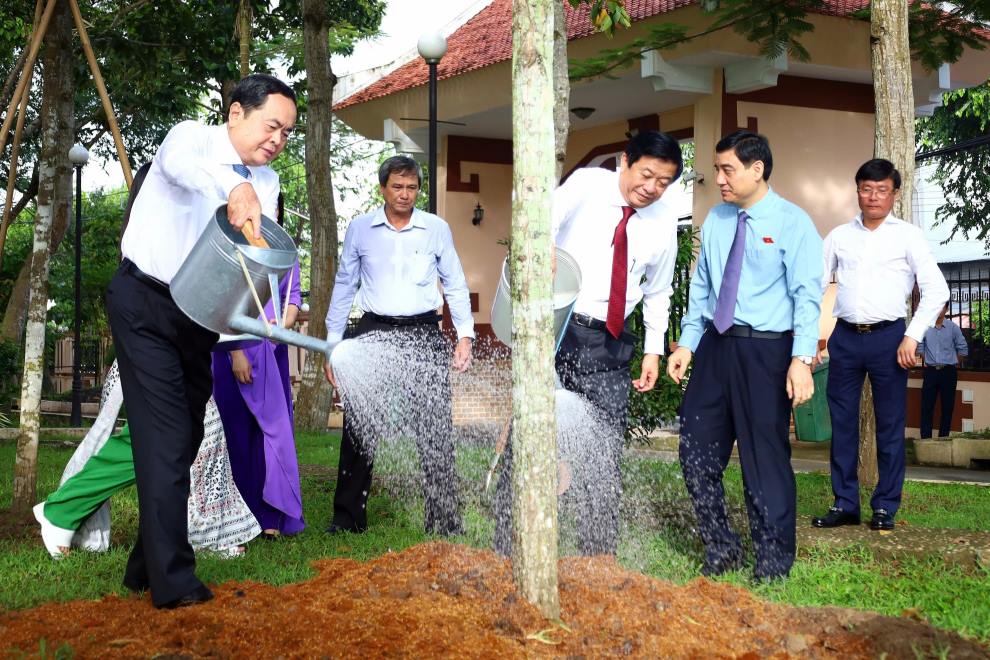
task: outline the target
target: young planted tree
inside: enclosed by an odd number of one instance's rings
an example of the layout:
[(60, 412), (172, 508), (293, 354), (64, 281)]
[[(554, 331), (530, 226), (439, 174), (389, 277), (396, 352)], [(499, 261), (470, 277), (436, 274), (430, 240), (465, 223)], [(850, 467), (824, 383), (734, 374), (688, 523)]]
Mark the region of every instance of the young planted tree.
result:
[[(330, 20), (325, 0), (303, 0), (302, 6), (305, 59), (307, 74), (306, 178), (312, 241), (310, 269), (310, 298), (309, 335), (326, 337), (325, 318), (329, 305), (337, 259), (338, 243), (337, 222), (330, 169), (333, 89), (336, 81), (331, 69), (328, 44)], [(296, 408), (296, 423), (302, 428), (321, 430), (325, 428), (332, 401), (332, 390), (323, 376), (325, 355), (310, 353), (305, 362)]]
[(48, 279), (51, 232), (54, 219), (59, 216), (66, 223), (70, 198), (70, 167), (67, 155), (73, 139), (74, 91), (72, 69), (71, 27), (72, 19), (67, 3), (60, 3), (56, 8), (44, 40), (40, 167), (41, 178), (31, 257), (31, 273), (21, 393), (21, 421), (16, 452), (11, 510), (18, 512), (27, 512), (35, 502), (37, 455), (40, 426), (40, 403), (44, 361), (45, 332), (48, 297)]
[[(912, 52), (909, 45), (908, 4), (902, 0), (874, 0), (871, 5), (871, 58), (873, 74), (875, 103), (875, 135), (874, 156), (892, 161), (902, 175), (901, 194), (893, 209), (894, 214), (908, 222), (912, 222), (911, 205), (915, 164), (915, 148), (913, 83), (911, 73)], [(860, 436), (858, 478), (861, 486), (872, 487), (877, 483), (876, 423), (872, 390), (868, 376), (865, 381), (860, 406)]]
[(551, 260), (551, 194), (555, 186), (554, 95), (554, 0), (513, 0), (512, 114), (513, 118), (513, 174), (511, 287), (513, 340), (512, 381), (513, 417), (513, 574), (518, 591), (547, 617), (553, 619), (560, 617), (557, 581), (557, 462), (554, 378), (553, 314)]

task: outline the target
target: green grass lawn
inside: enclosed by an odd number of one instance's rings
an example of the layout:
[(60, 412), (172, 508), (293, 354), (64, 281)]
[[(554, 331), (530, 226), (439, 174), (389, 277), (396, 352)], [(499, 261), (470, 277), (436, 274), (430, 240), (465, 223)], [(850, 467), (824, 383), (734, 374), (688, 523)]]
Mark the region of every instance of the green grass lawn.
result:
[[(788, 581), (755, 587), (744, 569), (721, 579), (750, 589), (765, 599), (794, 605), (855, 607), (897, 616), (909, 609), (939, 626), (990, 642), (990, 570), (950, 567), (938, 557), (892, 561), (875, 559), (866, 548), (853, 546), (842, 550), (802, 549)], [(252, 542), (245, 556), (232, 561), (204, 555), (198, 560), (198, 572), (203, 581), (256, 580), (279, 585), (311, 577), (310, 560), (329, 557), (370, 558), (429, 540), (422, 530), (422, 500), (411, 492), (409, 480), (391, 480), (390, 473), (407, 467), (412, 447), (401, 447), (377, 462), (376, 469), (386, 486), (375, 488), (369, 503), (369, 529), (365, 534), (329, 536), (322, 531), (330, 521), (333, 484), (329, 477), (337, 465), (338, 434), (301, 434), (297, 441), (307, 530), (294, 538)], [(677, 465), (639, 458), (626, 460), (624, 471), (626, 505), (618, 559), (627, 567), (680, 584), (698, 576), (702, 555), (687, 494)], [(0, 610), (30, 607), (46, 601), (99, 597), (110, 592), (125, 593), (119, 583), (136, 523), (136, 501), (133, 489), (116, 496), (112, 503), (114, 525), (112, 551), (100, 555), (78, 551), (58, 562), (50, 561), (38, 537), (0, 539)], [(990, 488), (951, 484), (942, 485), (908, 482), (900, 518), (913, 526), (990, 532)], [(465, 535), (458, 541), (480, 547), (490, 547), (492, 537), (491, 494), (482, 492), (490, 449), (463, 446), (458, 452), (458, 470), (464, 484)], [(828, 476), (801, 473), (798, 478), (799, 516), (823, 513), (831, 498)], [(52, 491), (73, 448), (63, 444), (44, 443), (39, 456), (39, 496)], [(735, 523), (747, 539), (740, 471), (731, 465), (726, 476), (727, 500)], [(9, 508), (14, 450), (13, 442), (0, 443), (0, 509)], [(564, 529), (560, 546), (574, 548), (573, 530)], [(869, 512), (867, 493), (862, 505)]]

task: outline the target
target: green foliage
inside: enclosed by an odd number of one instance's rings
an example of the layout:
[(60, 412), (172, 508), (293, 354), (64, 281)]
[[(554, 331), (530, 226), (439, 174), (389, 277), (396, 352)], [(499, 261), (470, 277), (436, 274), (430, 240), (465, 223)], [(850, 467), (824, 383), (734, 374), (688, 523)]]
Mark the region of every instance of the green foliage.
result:
[(972, 339), (981, 341), (984, 346), (990, 346), (990, 302), (983, 300), (976, 300), (971, 302), (970, 309), (970, 320), (972, 331)]
[[(973, 237), (984, 241), (990, 250), (990, 143), (938, 157), (933, 180), (940, 184), (947, 200), (935, 213), (938, 223), (949, 223), (952, 227), (950, 239), (959, 233), (968, 238)], [(935, 110), (933, 116), (916, 121), (918, 146), (923, 151), (948, 147), (990, 134), (990, 81), (977, 87), (949, 92), (943, 95), (943, 104)]]
[[(126, 200), (126, 187), (107, 193), (99, 192), (84, 195), (82, 222), (81, 296), (83, 327), (87, 334), (101, 334), (106, 331), (105, 300), (106, 287), (120, 263), (119, 245), (124, 204)], [(73, 204), (68, 231), (52, 259), (49, 280), (49, 296), (54, 303), (48, 310), (48, 321), (57, 329), (72, 329), (74, 320), (75, 232), (75, 210)]]
[(627, 28), (631, 26), (629, 14), (626, 9), (624, 0), (568, 0), (571, 6), (576, 8), (583, 4), (588, 4), (590, 19), (597, 30), (612, 37), (617, 26)]
[[(632, 389), (630, 393), (627, 432), (627, 441), (646, 443), (650, 435), (664, 423), (675, 419), (683, 397), (683, 386), (675, 383), (666, 375), (666, 358), (661, 358), (659, 377), (654, 389), (644, 394)], [(692, 228), (678, 232), (678, 244), (673, 287), (670, 304), (672, 309), (687, 309), (689, 290), (689, 278), (686, 274), (693, 260), (699, 238), (699, 230)], [(641, 302), (630, 317), (629, 323), (630, 331), (641, 336), (644, 332), (642, 304)], [(631, 364), (634, 378), (639, 376), (638, 369), (642, 361), (642, 345), (638, 343)], [(670, 338), (675, 342), (681, 330), (677, 324), (678, 319), (673, 319), (670, 328)]]

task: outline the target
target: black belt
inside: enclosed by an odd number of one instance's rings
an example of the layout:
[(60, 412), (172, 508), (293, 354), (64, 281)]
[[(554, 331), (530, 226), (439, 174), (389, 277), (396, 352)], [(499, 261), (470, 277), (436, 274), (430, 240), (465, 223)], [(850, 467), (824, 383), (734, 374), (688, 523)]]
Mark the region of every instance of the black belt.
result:
[(607, 331), (606, 322), (598, 319), (586, 314), (580, 313), (571, 313), (570, 321), (580, 326), (603, 331)]
[(409, 316), (387, 316), (381, 315), (371, 312), (365, 312), (362, 318), (366, 317), (373, 321), (387, 325), (398, 326), (406, 326), (432, 324), (439, 323), (443, 317), (435, 312), (429, 312), (417, 315)]
[(727, 336), (763, 339), (781, 339), (787, 337), (793, 336), (793, 331), (765, 331), (757, 330), (747, 325), (735, 325), (731, 326), (723, 333), (718, 333), (713, 324), (709, 321), (708, 326), (711, 331)]
[(840, 325), (860, 334), (867, 334), (890, 326), (902, 320), (903, 319), (886, 320), (870, 324), (851, 323), (841, 318), (837, 318), (837, 324)]
[(139, 281), (145, 284), (159, 292), (164, 294), (170, 296), (170, 290), (168, 285), (160, 280), (141, 271), (133, 262), (126, 258), (124, 258), (121, 264), (121, 270), (129, 274)]
[(928, 369), (940, 370), (948, 368), (956, 368), (956, 365), (952, 364), (934, 364), (932, 365), (925, 365), (925, 368)]

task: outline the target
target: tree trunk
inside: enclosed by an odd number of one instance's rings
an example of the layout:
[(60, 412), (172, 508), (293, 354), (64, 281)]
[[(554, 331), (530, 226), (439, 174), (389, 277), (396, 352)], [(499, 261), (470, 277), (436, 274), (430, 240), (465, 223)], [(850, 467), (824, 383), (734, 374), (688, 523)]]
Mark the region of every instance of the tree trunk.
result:
[(569, 100), (570, 84), (568, 74), (567, 43), (567, 32), (565, 18), (564, 0), (554, 0), (554, 21), (553, 68), (555, 100), (554, 105), (554, 127), (556, 174), (555, 183), (559, 183), (562, 176), (566, 156), (567, 142), (569, 131)]
[[(912, 222), (911, 205), (913, 188), (915, 143), (913, 86), (911, 74), (911, 58), (908, 36), (908, 4), (902, 0), (874, 0), (871, 5), (871, 54), (875, 101), (875, 157), (889, 159), (902, 174), (901, 194), (893, 209), (894, 214), (908, 222)], [(876, 424), (871, 387), (867, 378), (860, 408), (860, 442), (858, 475), (861, 486), (872, 487), (877, 483), (878, 476), (876, 454)]]
[(37, 454), (40, 425), (40, 401), (43, 376), (46, 315), (47, 309), (51, 235), (53, 222), (60, 216), (66, 221), (70, 199), (71, 169), (67, 155), (73, 139), (74, 89), (72, 66), (71, 18), (68, 3), (60, 3), (56, 8), (45, 39), (42, 108), (42, 143), (40, 155), (40, 180), (31, 267), (30, 289), (21, 396), (20, 432), (17, 443), (14, 471), (12, 511), (26, 513), (36, 501)]
[[(304, 50), (308, 86), (306, 144), (306, 178), (312, 237), (308, 334), (317, 337), (326, 337), (325, 317), (328, 310), (336, 265), (338, 245), (337, 220), (334, 203), (330, 166), (332, 119), (332, 95), (336, 79), (331, 70), (328, 49), (328, 18), (326, 2), (322, 0), (303, 0)], [(325, 430), (332, 402), (332, 389), (323, 374), (325, 355), (310, 353), (306, 358), (297, 400), (295, 420), (300, 429)]]
[(239, 10), (237, 16), (237, 33), (239, 40), (239, 52), (240, 74), (242, 78), (250, 74), (250, 48), (252, 37), (252, 11), (250, 0), (241, 0)]
[(558, 578), (557, 480), (551, 252), (551, 194), (555, 186), (555, 149), (553, 127), (554, 93), (554, 0), (513, 0), (513, 61), (512, 66), (513, 166), (511, 292), (513, 315), (512, 397), (513, 401), (513, 573), (517, 590), (549, 619), (559, 618)]

